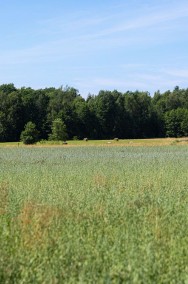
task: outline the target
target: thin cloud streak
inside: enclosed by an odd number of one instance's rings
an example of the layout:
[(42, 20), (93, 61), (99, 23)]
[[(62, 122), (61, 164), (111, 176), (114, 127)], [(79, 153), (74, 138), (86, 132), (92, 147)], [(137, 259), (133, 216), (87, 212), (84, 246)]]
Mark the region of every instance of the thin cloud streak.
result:
[(166, 74), (176, 77), (180, 78), (185, 79), (187, 78), (188, 80), (188, 68), (186, 69), (173, 69), (166, 71)]
[[(66, 56), (71, 56), (76, 53), (92, 53), (92, 51), (98, 52), (96, 51), (124, 46), (129, 46), (139, 44), (145, 44), (145, 43), (154, 45), (160, 43), (163, 39), (163, 43), (173, 39), (166, 38), (166, 34), (154, 34), (151, 32), (144, 32), (144, 34), (136, 34), (124, 33), (133, 30), (137, 30), (144, 29), (148, 27), (155, 27), (159, 30), (161, 24), (168, 23), (186, 16), (188, 16), (188, 6), (177, 9), (172, 8), (162, 12), (160, 11), (156, 11), (151, 14), (145, 15), (141, 17), (136, 17), (132, 20), (122, 21), (122, 14), (120, 17), (118, 14), (114, 15), (114, 19), (118, 19), (118, 24), (112, 25), (112, 27), (107, 29), (104, 27), (100, 28), (99, 24), (107, 22), (107, 24), (110, 17), (104, 16), (99, 16), (92, 18), (88, 16), (88, 18), (82, 18), (82, 14), (80, 14), (80, 19), (77, 14), (78, 19), (71, 21), (67, 23), (68, 20), (64, 23), (59, 20), (53, 21), (52, 19), (44, 21), (44, 27), (46, 24), (46, 32), (50, 32), (50, 26), (55, 33), (59, 32), (60, 38), (51, 40), (47, 40), (39, 45), (34, 45), (27, 48), (18, 50), (13, 49), (5, 52), (1, 51), (0, 60), (1, 63), (9, 64), (13, 63), (13, 64), (29, 62), (33, 60), (51, 61), (50, 56), (54, 61), (58, 55), (61, 59)], [(89, 33), (83, 29), (86, 27), (97, 27), (101, 30), (96, 33), (92, 31)], [(79, 30), (79, 34), (74, 35), (71, 31), (72, 29)], [(45, 32), (39, 29), (38, 33)], [(63, 40), (61, 37), (62, 34)]]
[(87, 96), (88, 92), (86, 91), (89, 87), (90, 90), (95, 90), (95, 95), (102, 89), (108, 90), (112, 90), (116, 89), (120, 91), (125, 92), (128, 90), (133, 91), (137, 90), (144, 91), (149, 91), (152, 96), (158, 89), (162, 92), (169, 90), (173, 90), (176, 85), (181, 86), (187, 89), (187, 82), (188, 70), (179, 70), (179, 76), (176, 76), (176, 71), (178, 74), (178, 70), (174, 71), (170, 72), (171, 71), (165, 71), (160, 68), (152, 72), (150, 69), (145, 68), (142, 74), (136, 69), (130, 73), (124, 72), (117, 78), (113, 76), (106, 77), (102, 76), (93, 78), (88, 76), (85, 81), (81, 78), (74, 81), (77, 88), (81, 89), (84, 95)]
[(121, 1), (116, 4), (109, 0), (109, 5), (105, 8), (103, 3), (99, 5), (94, 3), (91, 6), (81, 1), (79, 5), (79, 9), (69, 8), (68, 12), (44, 14), (35, 19), (34, 25), (30, 25), (24, 29), (24, 22), (23, 29), (9, 28), (8, 33), (4, 32), (5, 37), (0, 45), (0, 79), (12, 78), (13, 83), (23, 80), (23, 86), (27, 78), (24, 70), (27, 70), (28, 82), (31, 82), (31, 86), (39, 84), (40, 80), (42, 85), (59, 85), (63, 83), (73, 85), (85, 94), (101, 88), (114, 88), (126, 91), (126, 88), (147, 90), (152, 92), (157, 89), (171, 88), (178, 84), (185, 86), (188, 74), (187, 51), (188, 40), (187, 36), (188, 30), (188, 2), (183, 0), (177, 1), (156, 1), (135, 0), (130, 2)]
[[(188, 6), (183, 6), (178, 8), (176, 7), (167, 7), (162, 13), (160, 9), (153, 11), (154, 9), (148, 10), (148, 14), (144, 14), (140, 18), (139, 14), (133, 17), (127, 16), (126, 11), (115, 14), (109, 17), (104, 15), (93, 17), (93, 15), (80, 13), (80, 16), (77, 15), (76, 19), (72, 19), (71, 15), (64, 20), (60, 19), (53, 19), (47, 20), (43, 24), (45, 28), (46, 25), (46, 31), (49, 31), (50, 28), (54, 30), (54, 33), (62, 33), (66, 32), (67, 35), (72, 30), (76, 31), (79, 30), (79, 34), (84, 36), (85, 35), (88, 39), (96, 37), (107, 36), (116, 33), (123, 32), (150, 27), (157, 26), (160, 24), (171, 22), (184, 18), (188, 16)], [(90, 28), (94, 28), (98, 27), (100, 30), (96, 33), (91, 31), (90, 35), (86, 33), (85, 28)], [(105, 26), (112, 26), (109, 28), (105, 28)], [(104, 24), (104, 27), (101, 27), (101, 24)], [(139, 12), (142, 13), (142, 10)], [(115, 22), (116, 24), (112, 24)]]

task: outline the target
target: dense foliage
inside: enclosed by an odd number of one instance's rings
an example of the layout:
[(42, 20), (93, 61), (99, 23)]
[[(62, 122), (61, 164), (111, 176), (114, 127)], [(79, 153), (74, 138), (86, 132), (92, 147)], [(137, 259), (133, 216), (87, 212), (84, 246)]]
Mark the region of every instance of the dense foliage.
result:
[(38, 140), (38, 130), (37, 132), (36, 125), (34, 123), (30, 122), (28, 122), (25, 127), (25, 128), (22, 132), (20, 137), (24, 144), (33, 144), (37, 142)]
[(59, 141), (63, 141), (63, 140), (65, 141), (67, 137), (66, 127), (63, 121), (59, 118), (58, 118), (54, 120), (52, 124), (52, 132), (49, 136), (49, 140)]
[(22, 147), (0, 148), (0, 283), (115, 283), (133, 283), (137, 284), (187, 283), (188, 275), (188, 190), (188, 155), (187, 146), (171, 146), (160, 147), (70, 147), (28, 148)]
[(170, 137), (188, 136), (188, 89), (181, 89), (177, 86), (172, 92), (168, 91), (164, 93), (156, 92), (152, 98), (148, 92), (138, 92), (140, 91), (122, 93), (117, 91), (100, 91), (98, 95), (89, 95), (85, 100), (76, 89), (68, 87), (54, 88), (50, 88), (35, 90), (25, 87), (18, 89), (12, 84), (5, 84), (0, 86), (0, 141), (19, 141), (21, 133), (28, 122), (34, 123), (39, 133), (39, 139), (48, 139), (53, 131), (53, 122), (57, 119), (61, 120), (66, 130), (67, 138), (71, 139), (75, 137), (82, 140), (85, 136), (91, 139), (107, 139), (116, 137), (123, 138), (131, 138)]

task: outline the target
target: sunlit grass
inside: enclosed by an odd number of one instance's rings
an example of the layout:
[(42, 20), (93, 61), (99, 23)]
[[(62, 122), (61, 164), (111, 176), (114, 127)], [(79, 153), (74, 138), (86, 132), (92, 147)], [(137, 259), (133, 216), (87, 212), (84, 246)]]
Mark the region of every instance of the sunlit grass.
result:
[(60, 147), (6, 147), (0, 149), (0, 283), (186, 283), (188, 276), (188, 254), (187, 250), (188, 238), (188, 149), (186, 145), (181, 147), (172, 145), (163, 147)]
[(108, 147), (115, 146), (158, 146), (179, 145), (188, 145), (188, 138), (171, 138), (139, 139), (119, 139), (117, 142), (115, 139), (99, 140), (90, 140), (86, 141), (82, 140), (68, 140), (66, 145), (63, 141), (49, 141), (43, 140), (33, 145), (25, 145), (21, 142), (0, 142), (0, 147), (46, 147), (50, 146), (51, 147), (62, 146), (66, 147), (71, 146), (83, 146), (81, 147), (88, 146), (110, 146)]

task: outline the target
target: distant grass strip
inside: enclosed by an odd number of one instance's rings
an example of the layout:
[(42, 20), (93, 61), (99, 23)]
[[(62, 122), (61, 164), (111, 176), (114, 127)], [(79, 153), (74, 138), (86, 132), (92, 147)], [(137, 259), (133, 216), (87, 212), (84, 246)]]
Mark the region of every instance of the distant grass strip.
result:
[(188, 138), (159, 138), (155, 139), (120, 139), (117, 141), (113, 139), (105, 140), (90, 140), (86, 141), (82, 140), (71, 140), (67, 141), (67, 145), (65, 145), (63, 141), (49, 141), (43, 140), (33, 145), (25, 145), (21, 142), (2, 142), (0, 143), (0, 147), (33, 147), (40, 146), (44, 147), (53, 146), (101, 146), (158, 146), (179, 145), (188, 145)]

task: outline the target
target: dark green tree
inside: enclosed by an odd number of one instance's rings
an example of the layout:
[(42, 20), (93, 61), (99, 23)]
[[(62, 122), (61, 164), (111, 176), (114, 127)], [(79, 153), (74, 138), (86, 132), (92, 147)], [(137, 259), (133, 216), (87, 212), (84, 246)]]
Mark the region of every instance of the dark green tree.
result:
[(166, 136), (169, 137), (178, 137), (187, 136), (188, 134), (188, 111), (187, 109), (177, 108), (179, 109), (168, 111), (170, 112), (166, 112), (165, 117)]
[(51, 130), (52, 132), (49, 136), (49, 140), (60, 141), (65, 141), (67, 138), (67, 133), (66, 126), (62, 120), (58, 118), (53, 121)]
[(130, 122), (129, 115), (126, 109), (125, 108), (125, 98), (122, 93), (121, 93), (116, 90), (115, 89), (112, 93), (113, 96), (115, 101), (114, 123), (113, 132), (113, 137), (125, 138), (129, 138), (130, 136), (129, 137), (131, 127)]
[(16, 90), (9, 93), (3, 92), (5, 91), (0, 91), (0, 121), (1, 127), (0, 125), (1, 130), (0, 139), (2, 141), (18, 141), (20, 137), (20, 134), (23, 129), (24, 125), (23, 118), (23, 108), (21, 96), (17, 90)]
[(24, 144), (33, 144), (37, 142), (38, 141), (39, 133), (37, 129), (36, 130), (36, 125), (32, 122), (31, 121), (26, 124), (24, 129), (21, 134), (20, 139)]
[(15, 84), (9, 83), (11, 84), (2, 84), (0, 87), (0, 92), (1, 92), (7, 95), (17, 90), (14, 85)]
[(77, 115), (75, 111), (75, 107), (74, 103), (75, 99), (79, 96), (78, 92), (76, 89), (67, 87), (64, 88), (60, 87), (62, 88), (52, 90), (49, 94), (48, 116), (48, 121), (52, 126), (52, 122), (56, 119), (59, 118), (64, 122), (67, 127), (67, 134), (69, 138), (71, 138), (76, 135), (77, 135), (78, 130), (77, 123)]
[(7, 140), (7, 126), (8, 128), (7, 124), (7, 121), (6, 116), (4, 112), (0, 111), (0, 142), (3, 142)]
[(151, 124), (150, 124), (152, 120), (151, 119), (152, 110), (151, 99), (149, 93), (136, 91), (137, 92), (129, 92), (125, 93), (125, 109), (127, 112), (129, 116), (131, 126), (131, 130), (130, 137), (135, 138), (141, 138), (152, 137), (153, 135), (151, 131), (152, 129)]
[(182, 112), (183, 110), (181, 125), (181, 129), (183, 136), (186, 136), (187, 138), (188, 134), (188, 109), (183, 109)]
[(35, 101), (35, 106), (36, 112), (35, 121), (34, 121), (40, 133), (40, 139), (47, 139), (50, 132), (50, 124), (48, 121), (48, 112), (49, 98), (46, 92), (47, 91), (40, 89), (42, 90), (39, 90), (35, 91), (36, 100)]
[(104, 139), (111, 138), (114, 136), (115, 124), (116, 108), (115, 101), (115, 97), (113, 96), (111, 91), (107, 91), (101, 90), (97, 96), (93, 96), (89, 101), (90, 108), (92, 113), (94, 114), (96, 122), (95, 123), (95, 128), (97, 133), (97, 137), (96, 138), (100, 139)]
[(60, 119), (67, 127), (66, 131), (68, 138), (78, 137), (80, 139), (87, 137), (94, 139), (104, 139), (116, 137), (123, 138), (142, 138), (171, 136), (176, 137), (188, 135), (187, 117), (188, 105), (188, 89), (182, 89), (175, 87), (173, 91), (167, 91), (163, 93), (157, 91), (152, 99), (148, 92), (138, 92), (140, 91), (121, 93), (115, 90), (111, 91), (101, 90), (98, 95), (89, 95), (87, 99), (82, 98), (77, 90), (69, 87), (49, 88), (36, 90), (23, 87), (18, 89), (12, 84), (4, 84), (0, 86), (0, 141), (18, 141), (20, 135), (28, 121), (32, 121), (40, 133), (38, 139), (48, 139), (49, 134), (52, 130), (51, 127), (56, 119)]
[(80, 96), (78, 96), (74, 101), (74, 106), (75, 118), (76, 118), (75, 122), (77, 126), (77, 130), (76, 130), (75, 134), (79, 139), (83, 139), (85, 137), (90, 137), (91, 139), (91, 132), (92, 122), (91, 115), (87, 102)]

